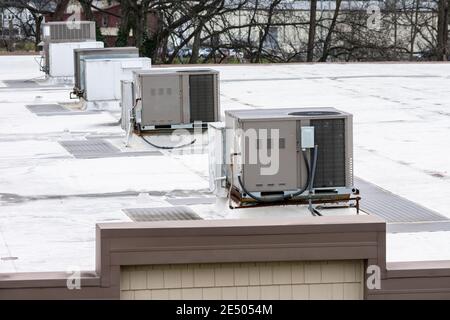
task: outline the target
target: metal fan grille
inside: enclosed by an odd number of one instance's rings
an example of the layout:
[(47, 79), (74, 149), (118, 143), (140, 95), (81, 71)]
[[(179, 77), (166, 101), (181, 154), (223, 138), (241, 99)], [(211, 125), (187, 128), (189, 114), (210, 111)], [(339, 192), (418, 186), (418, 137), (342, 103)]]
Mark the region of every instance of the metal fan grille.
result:
[(214, 75), (190, 75), (189, 79), (190, 93), (190, 106), (191, 122), (198, 121), (207, 122), (211, 122), (215, 121), (214, 106), (215, 108), (214, 89)]
[(315, 142), (318, 146), (318, 152), (316, 172), (315, 176), (314, 187), (318, 188), (323, 187), (331, 187), (346, 186), (345, 173), (345, 119), (319, 119), (310, 121), (315, 130)]

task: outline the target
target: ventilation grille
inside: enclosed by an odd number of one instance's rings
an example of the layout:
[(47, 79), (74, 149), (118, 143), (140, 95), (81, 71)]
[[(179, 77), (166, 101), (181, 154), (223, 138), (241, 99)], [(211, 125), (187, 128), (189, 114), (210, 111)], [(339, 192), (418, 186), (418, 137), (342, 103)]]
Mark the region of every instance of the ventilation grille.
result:
[(203, 75), (190, 75), (189, 79), (190, 93), (190, 108), (191, 122), (197, 121), (208, 122), (215, 122), (215, 105), (214, 82), (214, 75)]
[(123, 212), (131, 219), (136, 222), (157, 221), (164, 221), (187, 220), (202, 220), (202, 218), (196, 214), (193, 210), (187, 207), (183, 206), (177, 206), (175, 207), (167, 207), (145, 208), (139, 208), (123, 209)]
[(100, 158), (123, 157), (152, 156), (157, 155), (162, 155), (162, 153), (158, 151), (148, 151), (126, 152), (122, 152), (117, 148), (107, 141), (102, 139), (94, 138), (95, 139), (85, 140), (60, 141), (61, 146), (63, 147), (77, 159), (91, 159)]
[(108, 142), (104, 140), (98, 139), (93, 140), (84, 140), (64, 141), (60, 141), (60, 144), (70, 153), (77, 158), (95, 158), (104, 157), (115, 154), (120, 152), (120, 150)]
[(315, 129), (315, 142), (318, 146), (318, 152), (317, 165), (314, 184), (314, 187), (318, 188), (325, 187), (338, 187), (346, 185), (345, 144), (345, 119), (317, 119), (310, 122)]
[(43, 104), (39, 105), (27, 105), (26, 108), (30, 111), (38, 115), (43, 115), (50, 113), (64, 113), (69, 112), (69, 110), (60, 105), (56, 104)]
[(45, 40), (50, 41), (73, 41), (96, 40), (95, 23), (91, 22), (77, 22), (72, 22), (74, 23), (48, 24), (44, 27), (48, 27), (50, 32), (45, 38)]

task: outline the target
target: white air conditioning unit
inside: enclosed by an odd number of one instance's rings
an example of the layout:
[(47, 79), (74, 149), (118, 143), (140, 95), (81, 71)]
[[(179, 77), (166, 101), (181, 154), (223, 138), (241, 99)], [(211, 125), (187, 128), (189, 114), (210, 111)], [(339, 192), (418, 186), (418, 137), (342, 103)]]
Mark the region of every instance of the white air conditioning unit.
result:
[(226, 188), (237, 202), (249, 204), (311, 199), (323, 201), (345, 201), (358, 191), (353, 187), (353, 146), (352, 115), (332, 108), (290, 108), (284, 109), (233, 110), (225, 112), (225, 127), (219, 127), (225, 137), (223, 149), (222, 166), (216, 167), (218, 160), (210, 158), (211, 184), (215, 189)]
[(70, 78), (74, 77), (74, 65), (72, 62), (74, 58), (74, 50), (82, 48), (103, 48), (104, 44), (103, 42), (91, 41), (84, 41), (82, 42), (49, 43), (47, 56), (48, 64), (46, 69), (51, 77), (57, 78), (59, 77)]
[(151, 59), (147, 58), (118, 58), (116, 59), (85, 59), (81, 61), (81, 68), (85, 70), (82, 76), (81, 83), (84, 83), (84, 88), (82, 97), (85, 101), (90, 102), (121, 100), (121, 80), (132, 80), (134, 71), (147, 70), (151, 68)]
[(118, 47), (116, 48), (92, 48), (74, 49), (74, 88), (73, 93), (79, 97), (83, 97), (84, 85), (84, 70), (81, 61), (87, 59), (102, 59), (125, 58), (139, 58), (139, 52), (138, 48), (132, 47)]
[(161, 69), (134, 73), (134, 89), (135, 99), (134, 117), (137, 129), (143, 131), (148, 130), (172, 128), (192, 128), (195, 122), (200, 122), (206, 125), (206, 123), (218, 121), (220, 116), (219, 105), (219, 72), (208, 68), (161, 68)]

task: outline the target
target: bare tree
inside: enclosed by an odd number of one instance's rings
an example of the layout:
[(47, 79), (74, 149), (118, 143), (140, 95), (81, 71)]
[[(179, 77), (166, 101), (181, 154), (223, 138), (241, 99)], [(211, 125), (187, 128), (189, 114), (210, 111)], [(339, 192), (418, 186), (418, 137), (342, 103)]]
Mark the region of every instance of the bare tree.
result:
[(15, 8), (19, 10), (27, 10), (30, 14), (34, 21), (33, 25), (27, 21), (21, 20), (22, 24), (27, 27), (30, 35), (34, 36), (36, 51), (41, 40), (41, 27), (44, 16), (48, 16), (50, 20), (57, 21), (62, 19), (70, 0), (7, 0), (0, 0), (0, 8)]
[(322, 56), (319, 61), (322, 62), (326, 62), (328, 57), (331, 44), (332, 37), (340, 11), (342, 0), (336, 0), (334, 13), (331, 22), (330, 26), (329, 26), (327, 35), (324, 41), (322, 53)]
[(437, 60), (447, 61), (448, 47), (448, 28), (449, 18), (448, 20), (449, 12), (449, 0), (438, 0), (438, 19), (437, 42)]
[(315, 37), (316, 31), (316, 26), (317, 4), (317, 0), (311, 0), (310, 6), (310, 10), (309, 17), (310, 15), (309, 29), (308, 40), (307, 55), (307, 60), (308, 62), (312, 62), (314, 58)]

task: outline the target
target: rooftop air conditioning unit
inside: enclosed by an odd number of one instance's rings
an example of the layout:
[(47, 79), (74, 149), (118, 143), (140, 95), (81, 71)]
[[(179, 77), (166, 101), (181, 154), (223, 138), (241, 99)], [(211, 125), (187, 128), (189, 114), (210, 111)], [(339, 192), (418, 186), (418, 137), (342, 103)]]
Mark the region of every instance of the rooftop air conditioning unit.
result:
[(75, 70), (74, 69), (74, 64), (70, 63), (74, 58), (74, 50), (82, 48), (103, 48), (104, 44), (103, 42), (91, 41), (85, 41), (83, 42), (77, 42), (55, 43), (49, 43), (48, 47), (48, 51), (46, 54), (46, 66), (47, 66), (46, 70), (48, 74), (52, 77), (57, 78), (59, 77), (70, 78), (74, 77)]
[(117, 48), (82, 48), (74, 50), (74, 89), (73, 93), (79, 97), (83, 97), (84, 85), (84, 68), (83, 69), (81, 61), (87, 59), (102, 59), (109, 58), (107, 59), (118, 58), (139, 58), (139, 52), (138, 48), (132, 47), (119, 47)]
[(84, 72), (81, 81), (84, 87), (82, 98), (89, 103), (94, 103), (110, 101), (116, 101), (117, 105), (121, 99), (121, 80), (132, 80), (134, 71), (147, 70), (151, 68), (151, 58), (137, 58), (96, 59), (88, 59), (88, 58), (81, 60), (81, 67)]
[(314, 199), (345, 200), (358, 191), (353, 187), (353, 148), (352, 115), (332, 108), (292, 108), (284, 109), (238, 110), (225, 112), (226, 121), (225, 126), (226, 134), (223, 163), (226, 163), (226, 185), (231, 187), (231, 194), (242, 203), (275, 202), (291, 200)]
[(192, 128), (195, 122), (200, 122), (205, 125), (209, 122), (213, 122), (220, 118), (219, 105), (219, 72), (208, 68), (170, 68), (141, 72), (136, 72), (134, 76), (134, 90), (136, 105), (134, 112), (134, 117), (136, 124), (138, 130), (149, 130), (170, 128)]
[(96, 27), (95, 22), (87, 21), (63, 21), (61, 22), (48, 22), (43, 24), (43, 38), (44, 42), (52, 43), (59, 42), (66, 42), (89, 41), (96, 41)]
[(52, 22), (44, 23), (42, 27), (43, 43), (42, 64), (40, 69), (53, 77), (73, 77), (73, 66), (67, 63), (67, 59), (72, 59), (73, 55), (73, 49), (78, 48), (95, 48), (104, 47), (102, 42), (96, 42), (96, 31), (95, 22), (85, 21), (65, 21), (63, 22)]

